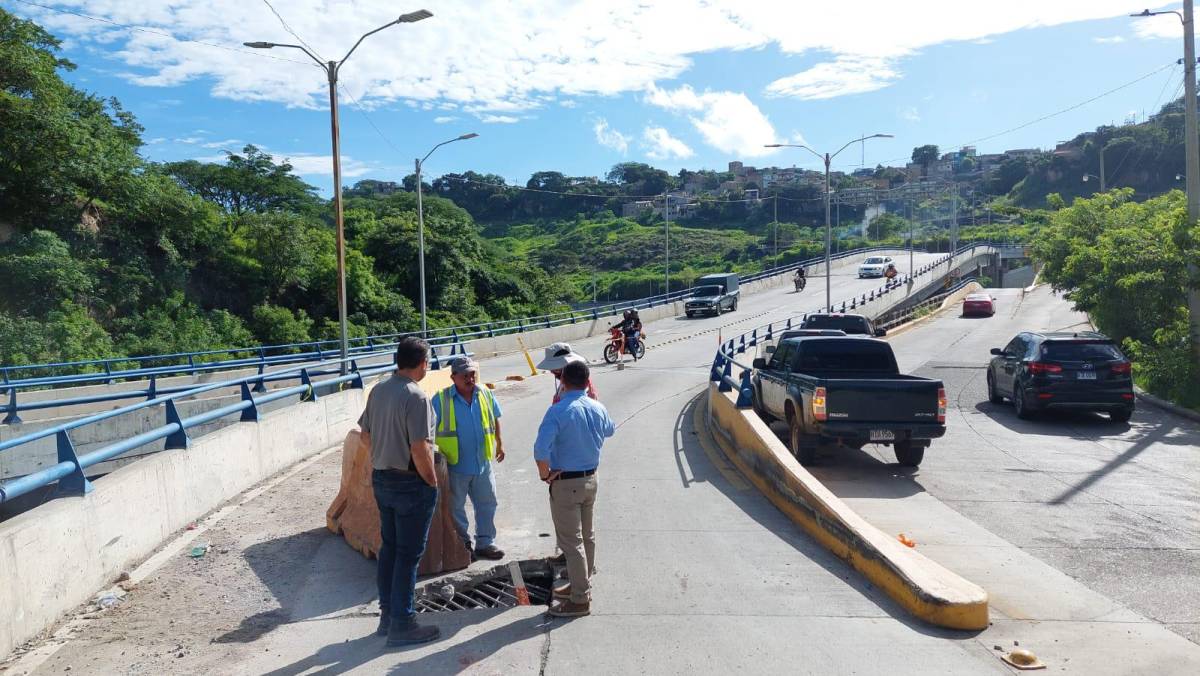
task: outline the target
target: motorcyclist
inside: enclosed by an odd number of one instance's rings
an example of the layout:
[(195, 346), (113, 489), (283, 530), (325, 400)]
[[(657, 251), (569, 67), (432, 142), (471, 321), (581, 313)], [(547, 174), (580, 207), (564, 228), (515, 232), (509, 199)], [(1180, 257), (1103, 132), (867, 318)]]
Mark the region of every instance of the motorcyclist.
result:
[(802, 289), (805, 285), (806, 281), (806, 274), (803, 266), (796, 269), (793, 281), (796, 288), (798, 290)]
[(625, 343), (625, 352), (633, 355), (635, 360), (637, 359), (637, 353), (636, 349), (642, 328), (642, 324), (636, 310), (635, 309), (625, 310), (622, 321), (613, 327), (619, 329), (624, 337)]
[(894, 264), (889, 264), (885, 272), (885, 277), (888, 279), (892, 279), (894, 278), (899, 274)]

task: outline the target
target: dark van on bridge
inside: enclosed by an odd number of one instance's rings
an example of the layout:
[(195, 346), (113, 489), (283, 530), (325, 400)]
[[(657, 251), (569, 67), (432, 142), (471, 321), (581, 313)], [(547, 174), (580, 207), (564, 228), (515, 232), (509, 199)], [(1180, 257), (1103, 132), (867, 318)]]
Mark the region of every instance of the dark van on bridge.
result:
[(693, 317), (698, 314), (709, 314), (718, 315), (726, 310), (733, 311), (737, 309), (738, 298), (740, 294), (738, 275), (733, 273), (719, 273), (706, 275), (698, 278), (694, 284), (691, 295), (685, 303), (685, 312), (688, 317)]

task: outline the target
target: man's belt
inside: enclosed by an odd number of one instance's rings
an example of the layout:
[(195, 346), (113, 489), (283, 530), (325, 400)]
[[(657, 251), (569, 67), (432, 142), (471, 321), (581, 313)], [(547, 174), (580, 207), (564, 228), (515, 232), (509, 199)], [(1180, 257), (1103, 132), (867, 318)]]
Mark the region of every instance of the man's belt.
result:
[(557, 480), (573, 479), (586, 477), (594, 475), (596, 472), (596, 468), (580, 471), (566, 471), (562, 472), (558, 475)]

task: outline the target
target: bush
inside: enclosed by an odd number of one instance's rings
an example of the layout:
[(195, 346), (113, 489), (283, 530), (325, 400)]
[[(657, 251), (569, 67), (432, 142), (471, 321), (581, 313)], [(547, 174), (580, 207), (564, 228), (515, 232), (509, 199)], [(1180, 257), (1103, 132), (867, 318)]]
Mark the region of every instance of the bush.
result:
[(313, 322), (304, 310), (300, 309), (294, 312), (288, 308), (266, 304), (254, 306), (251, 315), (250, 326), (258, 340), (265, 345), (277, 345), (308, 342), (312, 340), (311, 331)]

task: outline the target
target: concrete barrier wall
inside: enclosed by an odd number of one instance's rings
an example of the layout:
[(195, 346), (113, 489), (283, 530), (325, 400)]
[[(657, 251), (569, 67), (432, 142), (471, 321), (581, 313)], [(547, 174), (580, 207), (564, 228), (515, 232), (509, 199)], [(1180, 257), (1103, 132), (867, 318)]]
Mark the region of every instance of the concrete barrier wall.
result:
[(981, 630), (988, 626), (988, 596), (984, 590), (889, 536), (865, 521), (800, 465), (769, 428), (751, 411), (736, 408), (734, 393), (722, 393), (710, 382), (708, 401), (712, 432), (732, 462), (780, 510), (838, 557), (844, 560), (916, 617), (935, 625), (956, 629)]
[[(171, 535), (253, 485), (326, 448), (341, 443), (362, 410), (368, 390), (349, 390), (320, 397), (316, 402), (299, 403), (262, 415), (258, 423), (238, 423), (193, 440), (189, 449), (163, 451), (120, 468), (94, 482), (94, 490), (85, 496), (58, 498), (0, 524), (0, 652), (1, 656), (51, 626), (62, 614), (82, 604), (124, 570), (144, 559)], [(448, 370), (429, 375), (449, 385)]]
[[(594, 320), (582, 318), (576, 323), (529, 331), (523, 333), (478, 339), (466, 343), (467, 349), (480, 357), (488, 357), (520, 351), (519, 338), (527, 349), (533, 350), (558, 342), (568, 342), (606, 333), (611, 325), (617, 321), (614, 316), (610, 315)], [(652, 308), (638, 310), (643, 323), (684, 314), (684, 301), (680, 300)], [(739, 289), (744, 296), (790, 284), (790, 272), (743, 284)], [(833, 261), (831, 268), (836, 269), (859, 265), (862, 260), (858, 257), (853, 256)], [(805, 267), (809, 275), (823, 274), (824, 263)], [(871, 253), (897, 255), (907, 250), (891, 250)]]

